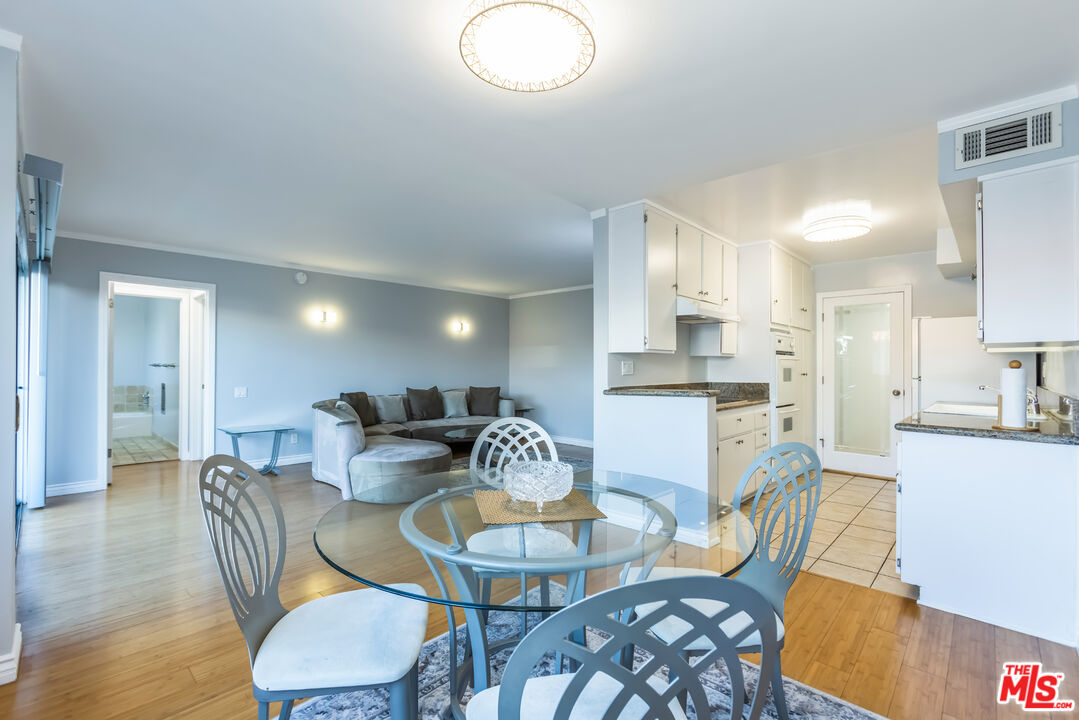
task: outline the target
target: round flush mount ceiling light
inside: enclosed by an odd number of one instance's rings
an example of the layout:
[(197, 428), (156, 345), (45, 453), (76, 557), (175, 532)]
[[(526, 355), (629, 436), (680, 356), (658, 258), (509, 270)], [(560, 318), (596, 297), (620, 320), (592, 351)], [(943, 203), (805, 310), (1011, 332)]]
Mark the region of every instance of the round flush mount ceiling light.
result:
[(848, 202), (826, 205), (806, 212), (803, 217), (803, 237), (809, 242), (834, 242), (856, 238), (868, 234), (872, 229), (870, 202)]
[(569, 84), (581, 76), (591, 66), (595, 53), (595, 43), (591, 28), (593, 18), (578, 0), (474, 0), (466, 12), (466, 23), (460, 37), (460, 54), (468, 68), (481, 79), (500, 88), (522, 92), (538, 92), (552, 90)]

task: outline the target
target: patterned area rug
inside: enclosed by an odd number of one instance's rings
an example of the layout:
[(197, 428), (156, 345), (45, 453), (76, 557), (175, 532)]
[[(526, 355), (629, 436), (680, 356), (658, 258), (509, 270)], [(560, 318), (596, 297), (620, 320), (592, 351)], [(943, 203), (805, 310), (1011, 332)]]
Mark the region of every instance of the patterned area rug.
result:
[[(594, 467), (591, 460), (569, 457), (560, 457), (559, 460), (571, 465), (576, 472), (586, 470), (590, 470)], [(470, 458), (466, 456), (453, 459), (451, 466), (451, 470), (469, 469)]]
[[(371, 720), (389, 718), (388, 695), (384, 690), (371, 690), (312, 699), (295, 710), (291, 716), (296, 720)], [(881, 716), (793, 680), (786, 678), (784, 684), (790, 717), (794, 720), (880, 720)], [(426, 642), (420, 654), (420, 719), (425, 720), (440, 720), (449, 700), (449, 686), (447, 674), (449, 663), (447, 635)], [(727, 718), (730, 711), (731, 685), (725, 668), (713, 667), (702, 675), (710, 703), (712, 717)], [(494, 612), (490, 615), (489, 634), (492, 639), (506, 638), (518, 634), (520, 619), (518, 613)], [(512, 650), (507, 648), (493, 657), (492, 664), (492, 680), (496, 685)], [(749, 693), (757, 686), (758, 670), (754, 664), (742, 662)], [(589, 629), (588, 641), (591, 648), (600, 645), (605, 639), (601, 633)], [(465, 642), (464, 626), (457, 628), (458, 657), (463, 657)], [(775, 709), (769, 698), (761, 717), (776, 719)], [(553, 659), (548, 659), (545, 665), (537, 667), (537, 674), (547, 674), (553, 671)], [(644, 662), (648, 656), (638, 649), (637, 664)], [(691, 706), (688, 713), (690, 718), (697, 718)], [(530, 628), (538, 620), (529, 620)]]

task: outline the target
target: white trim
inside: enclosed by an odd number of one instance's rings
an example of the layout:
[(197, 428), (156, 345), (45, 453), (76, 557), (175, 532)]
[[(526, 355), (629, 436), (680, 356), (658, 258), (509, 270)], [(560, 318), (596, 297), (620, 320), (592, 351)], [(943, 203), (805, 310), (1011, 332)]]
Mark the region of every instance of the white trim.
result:
[(1079, 156), (1069, 156), (1034, 164), (1026, 165), (1008, 170), (999, 171), (980, 176), (976, 179), (979, 183), (987, 180), (991, 180), (1049, 168), (1061, 165), (1077, 163)]
[(558, 443), (590, 448), (594, 448), (594, 441), (589, 439), (571, 437), (565, 436), (551, 435), (552, 440)]
[(594, 220), (607, 216), (607, 209), (603, 208), (595, 210), (591, 211), (590, 216), (591, 219)]
[(1047, 105), (1064, 102), (1079, 97), (1079, 88), (1075, 84), (1034, 95), (942, 120), (937, 123), (938, 134), (954, 131), (967, 126), (981, 123), (1038, 108)]
[(971, 613), (968, 608), (955, 608), (946, 603), (939, 603), (931, 599), (927, 601), (920, 596), (924, 593), (920, 585), (919, 591), (918, 605), (935, 609), (976, 620), (990, 625), (997, 626), (1016, 632), (1041, 638), (1073, 648), (1077, 648), (1077, 638), (1073, 637), (1069, 638), (1060, 636), (1048, 637), (1038, 631), (1025, 626), (1012, 625), (1006, 626), (999, 625), (999, 618), (987, 618), (977, 613)]
[[(206, 299), (203, 315), (201, 349), (204, 392), (202, 402), (201, 438), (196, 444), (187, 435), (187, 402), (181, 402), (179, 455), (181, 460), (195, 460), (198, 454), (205, 456), (212, 454), (215, 446), (216, 418), (216, 285), (183, 280), (107, 272), (99, 272), (98, 323), (98, 423), (96, 444), (98, 477), (96, 489), (105, 489), (111, 480), (112, 465), (108, 456), (109, 440), (109, 425), (112, 405), (109, 360), (111, 354), (109, 300), (111, 286), (115, 291), (119, 286), (122, 294), (137, 294), (144, 297), (161, 297), (180, 298), (182, 311), (186, 308), (190, 314), (190, 305), (196, 294), (204, 294)], [(180, 394), (189, 397), (191, 363), (187, 363), (186, 368), (181, 370)], [(188, 354), (190, 319), (189, 313), (187, 327), (181, 322), (180, 356)], [(191, 450), (197, 447), (201, 453)]]
[(709, 226), (673, 211), (651, 200), (645, 199), (641, 199), (629, 203), (625, 203), (615, 207), (608, 208), (606, 212), (611, 212), (640, 204), (645, 204), (676, 219), (693, 225), (699, 229), (733, 246), (738, 247), (739, 245), (726, 236), (716, 231)]
[(16, 681), (21, 651), (22, 641), (21, 624), (15, 623), (12, 642), (12, 647), (10, 651), (0, 656), (0, 684), (4, 684)]
[[(279, 456), (276, 465), (281, 466), (295, 465), (311, 462), (313, 453)], [(260, 468), (269, 462), (269, 456), (265, 458), (251, 459), (243, 459), (243, 462), (256, 468)]]
[(153, 250), (257, 265), (324, 274), (334, 276), (365, 279), (415, 287), (419, 287), (503, 299), (508, 299), (508, 294), (485, 292), (452, 286), (422, 283), (394, 276), (348, 271), (313, 265), (285, 262), (234, 253), (230, 253), (135, 240), (63, 230), (56, 233), (57, 237)]
[(23, 40), (23, 36), (19, 34), (0, 28), (0, 47), (9, 49), (17, 53), (21, 53), (21, 48)]
[(106, 489), (97, 478), (91, 480), (49, 485), (46, 486), (46, 497), (50, 497), (90, 492), (101, 491)]
[(509, 300), (513, 300), (546, 295), (566, 293), (594, 288), (592, 284), (583, 285), (560, 288), (515, 294), (508, 297)]
[(797, 251), (791, 250), (788, 246), (773, 239), (768, 239), (737, 245), (736, 248), (747, 248), (765, 245), (770, 247), (774, 247), (781, 250), (796, 259), (811, 267), (811, 268), (816, 266)]
[(882, 260), (892, 258), (897, 258), (908, 257), (912, 255), (935, 254), (935, 249), (929, 249), (904, 253), (899, 253), (881, 256), (875, 256), (846, 260), (837, 260), (825, 263), (821, 263), (813, 267), (826, 266), (830, 266), (840, 264), (873, 261)]

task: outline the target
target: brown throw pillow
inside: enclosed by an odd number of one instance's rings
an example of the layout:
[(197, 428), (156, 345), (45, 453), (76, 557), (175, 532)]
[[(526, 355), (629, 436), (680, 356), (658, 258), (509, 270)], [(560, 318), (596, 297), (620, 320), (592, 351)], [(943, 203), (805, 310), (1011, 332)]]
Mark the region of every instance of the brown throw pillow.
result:
[(499, 410), (500, 386), (492, 387), (471, 387), (470, 385), (468, 402), (471, 415), (476, 416), (499, 416)]
[(441, 394), (435, 385), (426, 390), (420, 389), (406, 388), (411, 414), (413, 420), (428, 420), (444, 418), (444, 407)]
[(370, 403), (368, 396), (365, 392), (344, 392), (340, 394), (340, 399), (350, 405), (356, 412), (359, 417), (362, 426), (365, 427), (377, 424), (378, 420), (374, 407)]

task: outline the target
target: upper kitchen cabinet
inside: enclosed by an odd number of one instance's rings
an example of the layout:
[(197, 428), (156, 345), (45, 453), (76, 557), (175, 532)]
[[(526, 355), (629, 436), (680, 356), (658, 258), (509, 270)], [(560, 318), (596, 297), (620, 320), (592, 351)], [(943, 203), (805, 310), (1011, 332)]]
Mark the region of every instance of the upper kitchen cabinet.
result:
[(697, 300), (703, 297), (702, 235), (700, 231), (685, 223), (679, 223), (677, 227), (677, 294)]
[(771, 312), (770, 317), (772, 324), (790, 326), (792, 318), (792, 290), (793, 258), (778, 248), (773, 247), (770, 254), (771, 296)]
[(701, 234), (701, 299), (716, 304), (722, 304), (724, 295), (724, 251), (725, 243), (717, 238), (706, 234)]
[(792, 277), (791, 326), (810, 331), (813, 325), (813, 318), (815, 302), (815, 297), (812, 271), (811, 267), (797, 259), (792, 259)]
[(641, 353), (650, 352), (674, 353), (676, 347), (676, 323), (675, 304), (678, 280), (677, 236), (679, 223), (671, 216), (645, 203), (640, 203), (609, 211), (609, 239), (608, 254), (609, 276), (609, 352)]
[(727, 243), (722, 243), (722, 286), (723, 292), (721, 305), (731, 313), (736, 315), (738, 311), (738, 251), (736, 247)]
[(1079, 244), (1079, 163), (1072, 162), (983, 180), (978, 234), (977, 265), (979, 323), (984, 344), (1002, 346), (1074, 345), (1079, 343)]
[[(703, 301), (718, 305), (731, 307), (730, 299), (736, 296), (737, 250), (731, 245), (681, 220), (677, 226), (677, 294), (695, 301)], [(733, 272), (734, 278), (728, 290), (728, 277)], [(729, 262), (733, 271), (726, 270)]]

